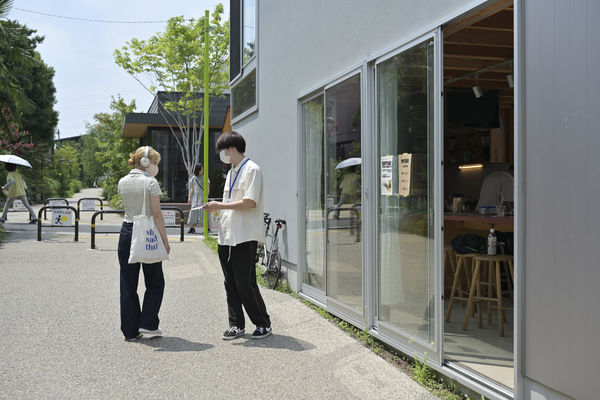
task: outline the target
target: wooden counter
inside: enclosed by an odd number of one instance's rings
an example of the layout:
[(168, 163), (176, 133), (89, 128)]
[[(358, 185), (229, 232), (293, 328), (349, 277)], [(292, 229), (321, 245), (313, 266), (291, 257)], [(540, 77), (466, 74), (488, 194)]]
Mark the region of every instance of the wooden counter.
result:
[(444, 230), (445, 244), (448, 244), (457, 234), (474, 233), (486, 238), (491, 228), (497, 231), (514, 232), (514, 221), (513, 216), (503, 216), (503, 217), (464, 213), (462, 214), (444, 214)]

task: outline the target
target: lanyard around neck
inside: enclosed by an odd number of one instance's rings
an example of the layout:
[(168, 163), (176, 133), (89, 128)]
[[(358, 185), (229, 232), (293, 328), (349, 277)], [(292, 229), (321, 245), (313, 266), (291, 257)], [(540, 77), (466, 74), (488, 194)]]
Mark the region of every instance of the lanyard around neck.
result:
[(229, 188), (229, 199), (231, 199), (232, 190), (242, 169), (247, 162), (251, 160), (249, 159), (247, 159), (240, 167), (238, 170), (234, 179), (233, 182), (230, 183)]

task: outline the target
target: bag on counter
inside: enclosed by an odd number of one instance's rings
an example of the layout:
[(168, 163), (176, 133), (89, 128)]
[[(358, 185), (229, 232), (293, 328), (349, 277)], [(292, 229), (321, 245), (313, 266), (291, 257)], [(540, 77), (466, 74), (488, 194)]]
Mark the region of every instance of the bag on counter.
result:
[(454, 251), (459, 254), (477, 253), (486, 254), (487, 252), (487, 239), (478, 235), (468, 233), (466, 234), (457, 235), (450, 243), (451, 246)]
[(130, 253), (128, 262), (130, 264), (139, 262), (149, 264), (160, 262), (169, 258), (160, 234), (156, 228), (155, 222), (153, 216), (145, 216), (145, 210), (147, 185), (145, 185), (143, 206), (142, 207), (142, 213), (133, 217), (133, 223)]

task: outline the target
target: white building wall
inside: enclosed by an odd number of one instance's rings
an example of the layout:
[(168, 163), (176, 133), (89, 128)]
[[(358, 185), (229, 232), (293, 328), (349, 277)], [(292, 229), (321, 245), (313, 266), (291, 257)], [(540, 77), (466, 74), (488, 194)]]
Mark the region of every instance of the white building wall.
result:
[(598, 256), (600, 237), (598, 210), (600, 195), (600, 166), (598, 153), (600, 148), (600, 80), (599, 76), (600, 54), (600, 2), (596, 0), (528, 0), (524, 2), (524, 52), (525, 68), (524, 113), (525, 126), (524, 133), (524, 261), (523, 265), (525, 309), (523, 319), (524, 338), (522, 342), (524, 382), (528, 399), (563, 399), (557, 392), (576, 399), (598, 399), (598, 362), (600, 355), (597, 336), (600, 329), (600, 262)]
[[(247, 139), (247, 154), (263, 168), (265, 185), (265, 211), (271, 213), (273, 218), (287, 219), (288, 227), (279, 246), (285, 260), (295, 265), (300, 261), (297, 248), (298, 238), (297, 203), (297, 180), (298, 96), (354, 66), (360, 65), (364, 60), (399, 43), (418, 32), (434, 28), (437, 22), (449, 15), (456, 15), (458, 10), (466, 10), (482, 2), (470, 0), (370, 0), (257, 0), (258, 14), (257, 52), (258, 56), (258, 112), (240, 121), (234, 122), (233, 127)], [(295, 288), (294, 265), (289, 280)]]

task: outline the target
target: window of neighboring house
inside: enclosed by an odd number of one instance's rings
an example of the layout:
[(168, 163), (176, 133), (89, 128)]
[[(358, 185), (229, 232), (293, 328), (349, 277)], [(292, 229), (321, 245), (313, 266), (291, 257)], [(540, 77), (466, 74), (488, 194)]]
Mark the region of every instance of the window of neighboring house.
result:
[(232, 113), (232, 121), (238, 119), (257, 110), (257, 98), (256, 47), (256, 0), (230, 0), (230, 77)]

